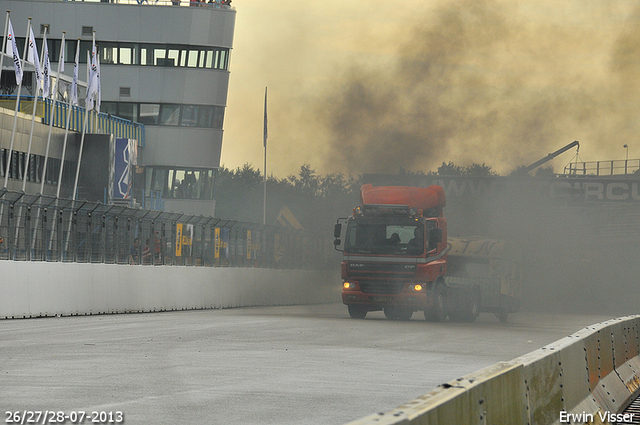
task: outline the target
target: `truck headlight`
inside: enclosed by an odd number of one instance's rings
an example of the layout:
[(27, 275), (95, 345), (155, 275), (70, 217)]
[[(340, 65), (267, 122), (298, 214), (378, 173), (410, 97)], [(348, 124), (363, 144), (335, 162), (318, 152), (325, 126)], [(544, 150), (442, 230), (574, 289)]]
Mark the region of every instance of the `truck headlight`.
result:
[(350, 282), (344, 282), (343, 285), (343, 289), (347, 290), (354, 289), (355, 289), (355, 284)]
[(415, 292), (421, 291), (424, 289), (423, 285), (419, 284), (414, 284), (416, 285), (409, 285), (408, 289), (411, 291), (417, 291)]

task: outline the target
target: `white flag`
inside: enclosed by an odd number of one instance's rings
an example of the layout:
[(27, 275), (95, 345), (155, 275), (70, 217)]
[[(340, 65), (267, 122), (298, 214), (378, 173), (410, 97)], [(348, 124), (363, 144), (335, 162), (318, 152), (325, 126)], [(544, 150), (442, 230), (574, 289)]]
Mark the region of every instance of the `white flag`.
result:
[(94, 90), (92, 84), (93, 76), (92, 78), (93, 66), (91, 63), (91, 53), (87, 50), (87, 63), (90, 67), (88, 70), (87, 80), (87, 84), (85, 102), (85, 109), (88, 111), (93, 109), (93, 98)]
[(22, 66), (17, 47), (14, 33), (12, 25), (9, 19), (9, 29), (7, 42), (6, 49), (6, 55), (12, 56), (14, 64), (15, 74), (16, 80), (16, 84), (21, 84), (23, 75)]
[(100, 111), (101, 97), (101, 91), (100, 70), (100, 64), (99, 55), (96, 55), (96, 89), (97, 95), (96, 110), (99, 114)]
[(64, 72), (65, 58), (65, 47), (66, 43), (65, 38), (65, 33), (63, 32), (61, 44), (60, 61), (59, 67), (59, 71), (60, 73)]
[(75, 56), (74, 69), (72, 82), (71, 89), (70, 100), (73, 105), (78, 105), (78, 73), (79, 61), (80, 41), (78, 41)]
[(46, 33), (43, 41), (44, 45), (43, 62), (43, 97), (51, 97), (50, 88), (50, 71), (51, 67), (49, 57), (48, 44), (47, 46)]
[(40, 67), (40, 63), (37, 51), (37, 47), (34, 36), (32, 28), (30, 28), (29, 43), (28, 50), (28, 54), (27, 61), (34, 64), (37, 81), (39, 85), (42, 81), (42, 72)]
[(99, 88), (98, 79), (97, 52), (97, 48), (95, 42), (95, 33), (94, 33), (92, 50), (91, 51), (91, 61), (87, 63), (90, 64), (90, 69), (89, 76), (88, 87), (91, 87), (92, 94), (98, 93), (98, 86)]

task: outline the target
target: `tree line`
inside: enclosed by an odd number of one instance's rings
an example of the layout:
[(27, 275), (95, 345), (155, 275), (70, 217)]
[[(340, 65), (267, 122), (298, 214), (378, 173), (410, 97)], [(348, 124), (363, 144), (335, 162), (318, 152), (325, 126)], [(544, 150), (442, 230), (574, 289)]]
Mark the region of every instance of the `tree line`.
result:
[[(267, 177), (267, 195), (266, 218), (267, 224), (274, 224), (283, 207), (287, 207), (302, 225), (305, 229), (327, 231), (337, 218), (348, 216), (359, 201), (360, 188), (362, 184), (362, 175), (346, 175), (339, 173), (320, 175), (308, 164), (303, 164), (297, 175), (290, 175), (285, 178), (277, 178), (272, 175)], [(263, 218), (263, 175), (259, 169), (255, 169), (250, 163), (234, 169), (223, 167), (218, 170), (214, 188), (214, 197), (216, 201), (215, 216), (234, 220), (261, 223)], [(475, 163), (467, 166), (460, 166), (450, 161), (441, 165), (437, 170), (425, 173), (400, 170), (404, 174), (414, 175), (467, 176), (495, 176), (499, 175), (488, 165)]]

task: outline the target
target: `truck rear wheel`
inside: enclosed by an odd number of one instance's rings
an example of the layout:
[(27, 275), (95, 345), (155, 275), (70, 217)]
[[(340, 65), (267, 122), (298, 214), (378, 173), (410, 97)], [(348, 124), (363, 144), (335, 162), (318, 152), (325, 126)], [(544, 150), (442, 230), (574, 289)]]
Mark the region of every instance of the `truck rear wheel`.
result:
[(474, 292), (465, 303), (464, 310), (462, 314), (462, 320), (471, 323), (475, 321), (479, 315), (480, 311), (480, 292)]
[(500, 322), (501, 323), (506, 323), (508, 319), (508, 311), (505, 309), (501, 309), (497, 314), (496, 312), (496, 316)]
[(365, 307), (357, 305), (348, 305), (348, 309), (350, 317), (356, 319), (364, 319), (366, 316), (368, 311)]
[(446, 317), (445, 296), (444, 290), (442, 285), (438, 285), (435, 289), (433, 294), (434, 300), (432, 307), (424, 310), (425, 321), (440, 322), (444, 321)]

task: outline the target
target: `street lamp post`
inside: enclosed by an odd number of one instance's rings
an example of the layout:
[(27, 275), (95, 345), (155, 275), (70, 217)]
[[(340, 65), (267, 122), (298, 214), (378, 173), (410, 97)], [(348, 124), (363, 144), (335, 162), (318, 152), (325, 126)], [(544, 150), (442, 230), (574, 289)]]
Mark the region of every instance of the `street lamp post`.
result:
[(623, 148), (627, 149), (626, 150), (625, 165), (625, 174), (627, 174), (628, 168), (628, 145), (624, 143)]

